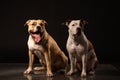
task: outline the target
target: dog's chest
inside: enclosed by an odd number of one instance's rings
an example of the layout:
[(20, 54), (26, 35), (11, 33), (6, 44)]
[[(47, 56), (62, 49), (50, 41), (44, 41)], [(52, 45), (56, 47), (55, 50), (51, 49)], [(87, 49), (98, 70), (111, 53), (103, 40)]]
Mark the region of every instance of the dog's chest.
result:
[(36, 53), (40, 52), (41, 54), (44, 50), (44, 49), (42, 45), (38, 44), (37, 44), (31, 39), (29, 39), (28, 42), (28, 46), (29, 50), (34, 51)]
[(76, 55), (77, 60), (79, 60), (80, 62), (81, 58), (81, 57), (84, 52), (85, 48), (83, 44), (77, 43), (72, 39), (70, 37), (67, 42), (67, 50), (69, 53), (69, 55), (71, 55), (75, 57)]
[(77, 44), (77, 45), (72, 43), (67, 45), (67, 49), (70, 53), (74, 53), (79, 54), (84, 50), (84, 48), (81, 44)]
[(29, 39), (28, 42), (28, 46), (29, 50), (31, 50), (33, 54), (37, 55), (36, 56), (44, 61), (44, 58), (42, 54), (44, 50), (43, 46), (38, 44), (34, 44), (36, 43), (31, 39)]

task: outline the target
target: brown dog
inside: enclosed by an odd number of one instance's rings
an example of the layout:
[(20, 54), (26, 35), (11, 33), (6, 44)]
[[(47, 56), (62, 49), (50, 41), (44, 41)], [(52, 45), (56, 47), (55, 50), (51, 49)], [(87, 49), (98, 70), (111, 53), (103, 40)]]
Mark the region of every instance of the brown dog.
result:
[(45, 28), (45, 27), (47, 23), (45, 20), (44, 20), (38, 19), (40, 20), (28, 20), (25, 25), (29, 26), (28, 27), (28, 31), (30, 35), (29, 36), (28, 40), (29, 58), (29, 64), (27, 70), (24, 71), (24, 74), (28, 74), (32, 71), (32, 67), (34, 59), (34, 54), (38, 57), (40, 62), (42, 66), (40, 67), (33, 68), (36, 70), (45, 70), (46, 68), (47, 72), (47, 76), (53, 76), (52, 70), (53, 71), (60, 70), (64, 71), (66, 70), (67, 62), (68, 64), (68, 59), (63, 52), (62, 50), (61, 52), (61, 50), (54, 39), (48, 34)]

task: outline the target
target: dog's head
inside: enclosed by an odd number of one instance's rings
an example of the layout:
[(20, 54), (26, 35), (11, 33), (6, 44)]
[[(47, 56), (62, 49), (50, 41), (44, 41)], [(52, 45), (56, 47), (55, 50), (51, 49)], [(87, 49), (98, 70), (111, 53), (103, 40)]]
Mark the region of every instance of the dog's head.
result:
[(34, 41), (38, 43), (41, 39), (45, 30), (45, 27), (47, 23), (45, 20), (37, 19), (39, 20), (30, 20), (26, 21), (25, 25), (29, 26), (28, 27), (28, 30), (29, 34), (33, 37)]
[(78, 20), (69, 20), (65, 22), (65, 25), (68, 26), (69, 30), (69, 34), (71, 34), (73, 36), (77, 36), (81, 35), (81, 32), (83, 32), (85, 26), (88, 22), (85, 20), (82, 19)]

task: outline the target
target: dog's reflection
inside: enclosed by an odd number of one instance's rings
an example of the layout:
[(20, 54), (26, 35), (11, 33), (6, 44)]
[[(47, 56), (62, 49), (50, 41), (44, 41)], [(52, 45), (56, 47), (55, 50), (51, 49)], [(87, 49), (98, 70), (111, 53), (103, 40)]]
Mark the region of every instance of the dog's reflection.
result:
[(39, 79), (44, 80), (53, 80), (53, 77), (48, 77), (42, 76), (38, 77), (37, 75), (37, 77), (29, 74), (24, 76), (28, 79), (26, 80), (41, 80)]
[(46, 77), (45, 72), (46, 71), (35, 71), (31, 74), (24, 75), (27, 79), (28, 80), (41, 80), (39, 79), (44, 80), (53, 80), (53, 77)]
[(70, 80), (88, 80), (85, 78), (81, 78), (81, 76), (75, 76), (77, 75), (73, 76), (68, 76), (67, 78)]
[(29, 80), (33, 80), (32, 75), (28, 74), (29, 75), (23, 75)]
[(79, 74), (75, 74), (71, 76), (67, 76), (68, 79), (66, 80), (95, 80), (95, 75), (89, 75), (85, 77), (81, 77)]
[(41, 80), (39, 79), (44, 80), (94, 80), (95, 78), (95, 74), (94, 76), (90, 76), (90, 75), (84, 78), (80, 78), (82, 77), (78, 74), (75, 74), (71, 76), (66, 76), (62, 74), (57, 73), (57, 74), (53, 76), (55, 77), (48, 77), (45, 75), (45, 71), (34, 71), (32, 74), (24, 75), (27, 79), (28, 80)]

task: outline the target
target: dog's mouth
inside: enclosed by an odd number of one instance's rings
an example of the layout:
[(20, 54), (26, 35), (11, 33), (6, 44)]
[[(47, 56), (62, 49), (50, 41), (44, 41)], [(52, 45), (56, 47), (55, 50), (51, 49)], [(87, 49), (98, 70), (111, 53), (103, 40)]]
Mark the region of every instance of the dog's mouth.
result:
[(30, 31), (30, 34), (33, 38), (36, 43), (39, 43), (41, 41), (41, 37), (42, 33), (39, 31), (34, 32)]
[(77, 30), (76, 34), (73, 34), (74, 37), (77, 37), (81, 35), (81, 30)]

